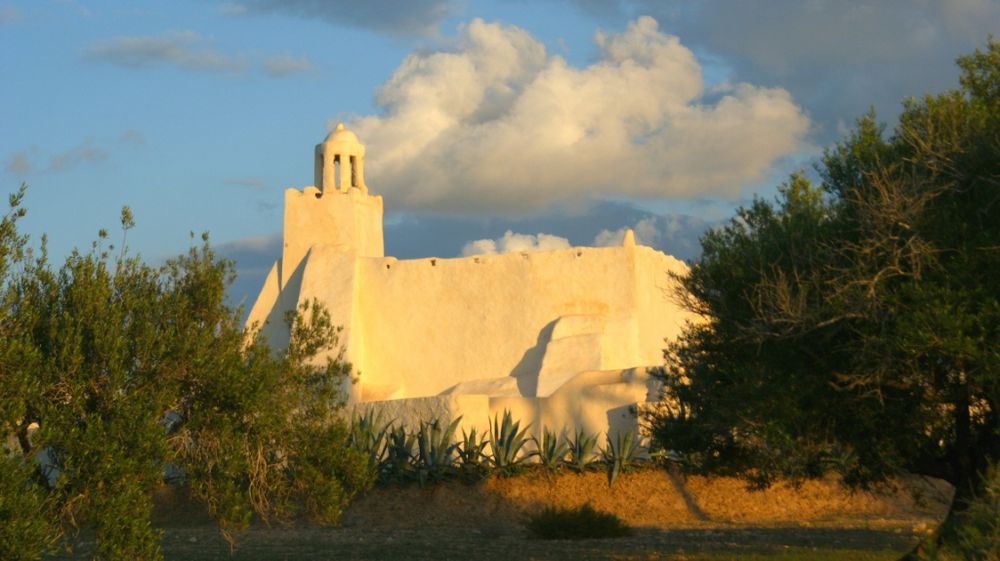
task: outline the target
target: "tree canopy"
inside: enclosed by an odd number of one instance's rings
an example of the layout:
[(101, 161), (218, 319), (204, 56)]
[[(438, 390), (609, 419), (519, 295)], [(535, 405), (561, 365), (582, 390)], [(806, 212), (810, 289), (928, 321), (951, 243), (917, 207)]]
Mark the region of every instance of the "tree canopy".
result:
[(322, 522), (334, 522), (349, 499), (372, 482), (364, 457), (346, 445), (347, 429), (337, 415), (351, 368), (338, 353), (337, 330), (319, 304), (309, 304), (290, 316), (292, 339), (286, 350), (275, 353), (255, 330), (244, 331), (240, 311), (226, 306), (223, 293), (233, 277), (231, 264), (215, 257), (206, 241), (160, 266), (151, 266), (126, 251), (127, 232), (135, 225), (130, 212), (123, 208), (121, 247), (115, 248), (104, 231), (88, 252), (74, 251), (57, 270), (50, 265), (44, 250), (33, 252), (17, 230), (23, 187), (0, 224), (0, 435), (8, 435), (7, 452), (0, 457), (0, 559), (35, 559), (56, 545), (72, 545), (77, 527), (88, 528), (96, 539), (95, 559), (158, 559), (160, 533), (150, 523), (153, 493), (168, 472), (184, 479), (191, 496), (203, 503), (229, 540), (255, 515), (281, 523), (303, 514)]
[(798, 173), (780, 188), (776, 202), (757, 199), (723, 227), (708, 232), (702, 239), (703, 254), (681, 281), (680, 299), (704, 317), (665, 351), (665, 401), (649, 418), (654, 436), (665, 447), (682, 453), (692, 469), (737, 474), (762, 487), (780, 477), (809, 477), (835, 469), (848, 484), (866, 488), (905, 472), (943, 478), (957, 488), (955, 508), (981, 490), (988, 465), (1000, 459), (1000, 192), (1000, 43), (991, 40), (985, 50), (960, 58), (960, 89), (906, 101), (899, 122), (888, 135), (873, 112), (861, 118), (850, 136), (823, 154), (817, 185)]

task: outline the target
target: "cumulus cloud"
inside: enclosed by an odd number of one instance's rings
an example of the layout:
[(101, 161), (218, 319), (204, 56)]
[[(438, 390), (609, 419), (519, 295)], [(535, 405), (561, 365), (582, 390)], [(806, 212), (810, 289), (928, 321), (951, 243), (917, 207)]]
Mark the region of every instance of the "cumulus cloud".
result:
[[(848, 124), (874, 104), (889, 119), (897, 115), (901, 98), (939, 91), (957, 85), (955, 58), (985, 44), (987, 35), (1000, 31), (1000, 0), (920, 0), (905, 2), (822, 0), (698, 0), (681, 5), (657, 0), (622, 0), (612, 3), (625, 13), (650, 13), (689, 43), (721, 57), (740, 79), (781, 86), (789, 90), (797, 101), (809, 108), (811, 117), (824, 125), (824, 142), (840, 132), (837, 126)], [(583, 10), (589, 10), (591, 0), (569, 0)]]
[(120, 36), (96, 42), (87, 47), (84, 54), (84, 59), (127, 68), (143, 68), (161, 65), (168, 65), (191, 70), (226, 72), (241, 71), (246, 64), (239, 58), (225, 54), (208, 46), (209, 41), (193, 31), (180, 31), (151, 36)]
[(109, 154), (106, 150), (99, 146), (91, 139), (87, 140), (62, 152), (50, 156), (47, 169), (50, 171), (64, 171), (81, 164), (94, 164), (102, 162), (108, 158)]
[(368, 171), (372, 186), (405, 207), (457, 211), (505, 212), (544, 209), (557, 202), (579, 201), (607, 194), (636, 197), (736, 196), (741, 185), (763, 179), (776, 160), (800, 150), (810, 122), (786, 91), (740, 83), (709, 94), (704, 88), (699, 61), (677, 38), (660, 32), (654, 19), (641, 16), (621, 34), (595, 34), (600, 59), (584, 68), (572, 67), (562, 57), (550, 55), (539, 41), (520, 28), (474, 20), (461, 28), (455, 50), (410, 54), (380, 89), (375, 102), (381, 114), (355, 119), (350, 125), (368, 147)]
[(623, 243), (625, 232), (629, 229), (633, 230), (636, 243), (642, 245), (653, 246), (658, 242), (660, 235), (657, 229), (657, 217), (650, 217), (641, 220), (631, 227), (623, 227), (613, 231), (605, 229), (598, 233), (594, 238), (593, 245), (597, 247), (602, 247), (617, 246)]
[(535, 235), (518, 233), (508, 230), (503, 236), (497, 239), (483, 239), (467, 242), (462, 249), (461, 256), (467, 256), (481, 254), (491, 254), (517, 252), (524, 252), (543, 251), (569, 248), (570, 244), (568, 240), (562, 237), (541, 233)]
[(239, 14), (256, 12), (281, 14), (311, 19), (319, 19), (338, 25), (368, 29), (395, 35), (407, 36), (432, 35), (436, 33), (438, 23), (454, 13), (456, 8), (454, 0), (409, 0), (403, 3), (396, 0), (368, 0), (364, 2), (353, 0), (246, 0), (242, 2), (223, 4), (227, 13)]
[(607, 229), (602, 230), (594, 237), (593, 245), (598, 247), (617, 246), (622, 244), (624, 234), (627, 229), (633, 229), (637, 244), (653, 247), (681, 259), (694, 259), (700, 254), (700, 237), (708, 229), (716, 224), (694, 216), (678, 214), (665, 214), (645, 217), (631, 225), (613, 230)]
[(304, 57), (295, 57), (287, 55), (277, 55), (265, 59), (262, 65), (264, 72), (271, 77), (279, 78), (308, 71), (312, 69), (312, 65), (308, 59)]

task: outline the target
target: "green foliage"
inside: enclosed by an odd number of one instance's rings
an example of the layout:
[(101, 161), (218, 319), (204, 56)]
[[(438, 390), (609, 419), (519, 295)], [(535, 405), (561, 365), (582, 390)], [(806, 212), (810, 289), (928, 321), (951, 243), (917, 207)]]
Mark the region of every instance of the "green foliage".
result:
[(543, 427), (543, 433), (541, 442), (536, 437), (532, 437), (536, 447), (536, 453), (542, 466), (549, 471), (554, 472), (558, 470), (563, 464), (569, 452), (569, 446), (565, 439), (554, 432)]
[[(336, 351), (338, 331), (323, 308), (310, 302), (289, 316), (291, 339), (286, 350), (275, 354), (258, 333), (243, 331), (240, 312), (224, 305), (224, 291), (233, 278), (232, 265), (214, 256), (204, 235), (202, 245), (158, 267), (150, 266), (125, 251), (125, 236), (135, 223), (129, 209), (122, 209), (122, 247), (113, 258), (104, 232), (86, 253), (74, 251), (57, 271), (48, 264), (43, 244), (36, 255), (16, 229), (23, 189), (11, 199), (12, 209), (0, 223), (0, 435), (13, 437), (19, 445), (0, 470), (4, 504), (0, 511), (0, 540), (21, 558), (35, 557), (67, 529), (81, 524), (93, 528), (96, 559), (159, 559), (159, 531), (150, 525), (153, 491), (162, 484), (165, 466), (172, 465), (183, 474), (192, 496), (204, 502), (227, 538), (246, 526), (253, 514), (284, 523), (302, 514), (321, 522), (333, 522), (352, 495), (369, 487), (372, 477), (363, 456), (347, 446), (347, 427), (337, 416), (351, 368)], [(16, 523), (6, 519), (8, 500), (21, 502), (30, 515), (18, 513)], [(52, 472), (26, 469), (39, 452), (50, 459)], [(25, 491), (11, 500), (5, 490), (17, 488)], [(11, 539), (6, 533), (25, 524)]]
[(961, 519), (956, 532), (955, 548), (969, 561), (1000, 561), (1000, 467), (995, 463), (989, 469), (984, 479), (985, 483), (981, 492), (971, 499), (966, 510), (960, 515)]
[(455, 475), (455, 453), (458, 446), (452, 442), (458, 425), (461, 420), (461, 415), (446, 427), (442, 427), (438, 419), (427, 422), (421, 422), (416, 438), (417, 442), (416, 470), (419, 482), (423, 486), (428, 480), (439, 481), (450, 475)]
[(529, 517), (526, 526), (532, 536), (541, 539), (567, 539), (571, 540), (615, 538), (628, 536), (632, 534), (632, 529), (614, 514), (596, 511), (588, 503), (580, 507), (564, 509), (555, 507), (548, 507), (539, 513)]
[(574, 433), (574, 437), (568, 442), (569, 450), (569, 460), (566, 465), (572, 470), (578, 473), (585, 471), (594, 462), (597, 438), (596, 434), (589, 435), (585, 434), (581, 427)]
[(413, 455), (415, 436), (407, 432), (402, 424), (401, 424), (392, 428), (388, 434), (388, 441), (385, 459), (380, 467), (379, 474), (380, 482), (403, 482), (412, 479), (414, 474)]
[(613, 485), (618, 476), (622, 473), (627, 473), (641, 457), (641, 446), (633, 431), (618, 432), (616, 438), (612, 440), (610, 432), (607, 436), (607, 448), (602, 450), (601, 454), (607, 467), (608, 480), (609, 486)]
[(354, 415), (352, 417), (348, 441), (350, 445), (368, 458), (369, 469), (375, 474), (381, 465), (386, 460), (388, 443), (388, 435), (393, 422), (384, 420), (384, 415), (382, 409), (375, 409), (366, 414)]
[(851, 136), (824, 154), (818, 187), (799, 174), (782, 187), (775, 203), (757, 199), (727, 225), (702, 237), (703, 255), (681, 280), (680, 299), (707, 321), (689, 326), (679, 340), (666, 349), (664, 408), (650, 416), (652, 431), (661, 447), (683, 453), (687, 465), (698, 470), (742, 475), (755, 485), (766, 486), (779, 477), (811, 477), (836, 468), (850, 485), (866, 487), (905, 471), (946, 479), (957, 487), (955, 508), (960, 511), (970, 493), (980, 488), (985, 467), (1000, 457), (1000, 356), (995, 349), (1000, 332), (1000, 140), (1000, 43), (990, 40), (987, 50), (960, 59), (962, 89), (906, 102), (898, 124), (888, 137), (871, 113), (861, 119)]
[(531, 424), (520, 430), (520, 421), (513, 421), (510, 411), (505, 409), (501, 422), (495, 414), (492, 421), (490, 443), (492, 451), (491, 459), (496, 472), (503, 477), (513, 475), (519, 471), (525, 461), (533, 455), (533, 453), (524, 453), (524, 449), (527, 442), (526, 434)]
[(2, 453), (0, 457), (0, 559), (15, 561), (40, 559), (42, 555), (52, 549), (59, 532), (56, 516), (52, 510), (54, 505), (48, 497), (47, 489), (32, 475), (33, 466), (28, 465), (22, 457)]
[(457, 450), (460, 474), (468, 481), (478, 481), (488, 476), (490, 471), (489, 459), (485, 452), (488, 442), (488, 438), (478, 436), (476, 429), (472, 428), (467, 434), (463, 428), (463, 438)]

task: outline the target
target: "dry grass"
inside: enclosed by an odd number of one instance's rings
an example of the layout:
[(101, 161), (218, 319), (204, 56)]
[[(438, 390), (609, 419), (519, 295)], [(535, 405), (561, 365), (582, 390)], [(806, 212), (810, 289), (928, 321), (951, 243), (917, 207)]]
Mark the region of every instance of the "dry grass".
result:
[[(539, 471), (512, 478), (493, 478), (474, 486), (451, 484), (421, 488), (414, 486), (381, 488), (358, 500), (345, 514), (344, 524), (379, 524), (386, 520), (402, 525), (450, 524), (459, 522), (518, 525), (525, 512), (536, 512), (546, 507), (573, 508), (589, 503), (598, 510), (615, 514), (631, 526), (663, 529), (730, 525), (778, 526), (783, 525), (873, 527), (908, 525), (932, 527), (945, 515), (952, 491), (946, 483), (915, 478), (899, 484), (895, 491), (880, 494), (850, 491), (833, 479), (803, 482), (799, 487), (782, 483), (763, 491), (749, 491), (743, 481), (731, 478), (679, 477), (658, 469), (649, 469), (627, 474), (609, 488), (604, 472), (549, 474)], [(415, 511), (421, 511), (419, 519), (407, 515)]]
[[(725, 559), (861, 561), (889, 561), (908, 549), (944, 516), (951, 491), (945, 483), (913, 479), (889, 494), (851, 493), (833, 480), (806, 482), (802, 486), (778, 485), (764, 492), (749, 492), (741, 481), (727, 478), (677, 477), (660, 470), (645, 470), (624, 475), (609, 489), (604, 472), (550, 475), (540, 470), (509, 479), (494, 478), (473, 486), (452, 482), (421, 488), (415, 485), (381, 487), (355, 501), (345, 514), (338, 529), (301, 524), (294, 528), (270, 528), (257, 524), (242, 536), (234, 558), (203, 511), (172, 490), (159, 497), (155, 523), (165, 529), (163, 544), (166, 559), (204, 560), (453, 559), (523, 559), (579, 561), (590, 559), (720, 561)], [(595, 509), (616, 515), (636, 530), (630, 537), (607, 540), (532, 540), (524, 526), (528, 515), (549, 507), (573, 509), (589, 502)], [(85, 558), (86, 543), (75, 558)], [(925, 498), (915, 502), (913, 492)]]

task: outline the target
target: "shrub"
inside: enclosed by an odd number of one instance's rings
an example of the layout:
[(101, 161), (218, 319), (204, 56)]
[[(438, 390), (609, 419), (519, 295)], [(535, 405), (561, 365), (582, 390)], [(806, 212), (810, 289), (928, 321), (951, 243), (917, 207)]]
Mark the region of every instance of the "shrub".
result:
[(413, 479), (415, 470), (413, 454), (413, 450), (415, 439), (414, 435), (408, 433), (402, 424), (393, 428), (388, 434), (388, 439), (385, 459), (379, 468), (379, 481), (384, 482), (401, 482)]
[(521, 453), (527, 442), (526, 434), (531, 424), (520, 430), (520, 421), (514, 422), (510, 410), (505, 410), (501, 422), (496, 415), (492, 421), (490, 445), (492, 449), (492, 463), (500, 476), (509, 476), (518, 472), (524, 461), (531, 457), (534, 453)]
[(453, 437), (462, 416), (453, 420), (447, 427), (442, 428), (438, 419), (428, 422), (421, 422), (416, 436), (418, 451), (416, 458), (416, 467), (418, 479), (422, 487), (429, 480), (437, 481), (454, 474), (455, 454), (458, 445), (452, 443)]
[(531, 437), (537, 449), (536, 453), (542, 466), (552, 472), (556, 471), (560, 468), (569, 452), (569, 447), (564, 438), (551, 431), (543, 427), (543, 436), (540, 442), (536, 437)]
[(984, 487), (981, 493), (970, 501), (966, 510), (961, 516), (963, 521), (957, 528), (957, 548), (965, 559), (972, 561), (1000, 561), (1000, 466), (994, 465), (987, 471)]
[(486, 447), (489, 441), (485, 436), (480, 437), (474, 427), (468, 434), (463, 428), (463, 438), (458, 448), (459, 467), (461, 475), (468, 481), (478, 481), (487, 477), (490, 471), (489, 460), (485, 452)]
[(607, 442), (608, 448), (602, 451), (603, 458), (607, 466), (608, 480), (609, 486), (613, 485), (619, 474), (630, 471), (631, 467), (640, 457), (641, 448), (638, 440), (632, 430), (623, 433), (619, 432), (616, 439), (612, 440), (611, 435), (607, 433)]
[(554, 507), (548, 507), (539, 513), (529, 517), (526, 527), (533, 537), (544, 539), (597, 539), (622, 537), (631, 535), (632, 529), (614, 514), (597, 511), (588, 504), (579, 507), (566, 509)]
[(586, 435), (582, 429), (578, 429), (569, 443), (569, 449), (570, 459), (566, 466), (578, 473), (585, 471), (590, 465), (594, 458), (594, 450), (596, 446), (597, 434)]
[(46, 496), (47, 489), (33, 476), (34, 466), (28, 465), (22, 457), (9, 455), (0, 448), (0, 559), (15, 561), (26, 561), (39, 559), (43, 553), (51, 549), (59, 532), (51, 511), (52, 503)]
[(365, 413), (353, 415), (348, 439), (351, 446), (367, 456), (369, 468), (375, 473), (379, 466), (385, 461), (388, 444), (388, 436), (392, 423), (383, 421), (384, 412), (380, 409)]

